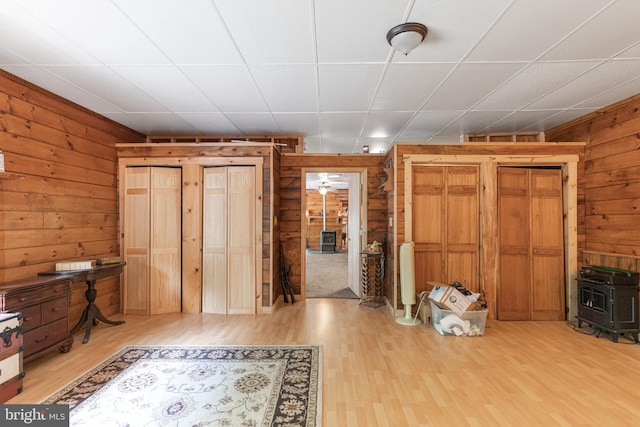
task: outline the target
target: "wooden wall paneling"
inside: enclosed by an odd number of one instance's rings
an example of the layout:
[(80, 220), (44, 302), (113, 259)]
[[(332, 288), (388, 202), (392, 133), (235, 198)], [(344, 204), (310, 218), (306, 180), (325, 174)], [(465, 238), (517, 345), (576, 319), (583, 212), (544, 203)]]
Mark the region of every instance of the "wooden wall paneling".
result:
[[(21, 174), (25, 179), (0, 180), (0, 244), (3, 248), (0, 266), (0, 282), (35, 276), (39, 271), (51, 270), (57, 261), (82, 260), (119, 255), (117, 189), (115, 184), (116, 158), (115, 143), (123, 141), (144, 141), (144, 136), (0, 70), (0, 125), (3, 130), (0, 134), (0, 147), (5, 155), (6, 171)], [(119, 279), (114, 279), (113, 283), (98, 283), (100, 308), (108, 316), (120, 311), (119, 299), (110, 298), (111, 285), (119, 287)], [(70, 319), (78, 319), (86, 304), (85, 298), (86, 286), (73, 287), (74, 296), (85, 303), (71, 308)]]
[(496, 283), (498, 283), (498, 273), (499, 265), (497, 257), (499, 247), (497, 238), (498, 234), (498, 222), (494, 220), (499, 216), (498, 208), (497, 180), (493, 177), (497, 177), (497, 163), (492, 161), (488, 161), (480, 164), (480, 199), (479, 208), (481, 213), (480, 218), (480, 239), (479, 270), (479, 290), (484, 293), (486, 301), (497, 301), (497, 294)]

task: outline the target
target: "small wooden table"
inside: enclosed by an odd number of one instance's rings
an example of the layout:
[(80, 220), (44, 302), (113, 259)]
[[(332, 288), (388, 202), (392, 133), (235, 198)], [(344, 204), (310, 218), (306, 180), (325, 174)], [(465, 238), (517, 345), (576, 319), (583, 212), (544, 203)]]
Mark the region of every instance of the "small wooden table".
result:
[(82, 314), (81, 318), (71, 331), (71, 335), (77, 332), (85, 323), (86, 329), (83, 341), (83, 345), (89, 341), (92, 326), (97, 325), (98, 320), (111, 325), (117, 325), (124, 324), (126, 321), (113, 321), (106, 318), (101, 312), (95, 303), (97, 292), (95, 285), (96, 281), (101, 278), (119, 275), (126, 263), (122, 262), (112, 264), (100, 265), (94, 268), (85, 270), (59, 271), (49, 271), (37, 273), (41, 276), (52, 275), (64, 277), (69, 277), (75, 284), (84, 281), (87, 285), (87, 289), (85, 296), (88, 303)]

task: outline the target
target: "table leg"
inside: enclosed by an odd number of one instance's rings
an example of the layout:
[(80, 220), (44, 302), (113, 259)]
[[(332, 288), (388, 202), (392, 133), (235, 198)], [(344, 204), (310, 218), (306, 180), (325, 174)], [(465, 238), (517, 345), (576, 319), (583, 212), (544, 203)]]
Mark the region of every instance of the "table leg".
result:
[(81, 328), (84, 323), (86, 325), (86, 329), (82, 344), (86, 344), (89, 340), (92, 326), (97, 325), (98, 320), (108, 324), (115, 325), (125, 324), (125, 321), (113, 321), (106, 318), (95, 304), (95, 300), (97, 296), (97, 291), (95, 288), (95, 280), (87, 280), (87, 284), (88, 288), (85, 294), (88, 304), (83, 313), (78, 323), (74, 327), (71, 332), (71, 335)]

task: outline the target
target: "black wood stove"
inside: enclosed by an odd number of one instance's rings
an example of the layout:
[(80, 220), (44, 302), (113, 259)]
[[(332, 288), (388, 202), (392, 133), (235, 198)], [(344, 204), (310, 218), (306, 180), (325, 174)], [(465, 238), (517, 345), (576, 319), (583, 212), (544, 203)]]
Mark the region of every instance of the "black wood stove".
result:
[(614, 268), (589, 265), (581, 268), (578, 280), (578, 327), (582, 327), (582, 322), (588, 323), (591, 327), (609, 332), (613, 342), (617, 342), (619, 336), (627, 333), (631, 335), (636, 343), (638, 342), (639, 318), (638, 294), (639, 290), (639, 273)]
[(321, 252), (336, 252), (336, 231), (332, 230), (322, 230), (320, 238), (321, 248)]

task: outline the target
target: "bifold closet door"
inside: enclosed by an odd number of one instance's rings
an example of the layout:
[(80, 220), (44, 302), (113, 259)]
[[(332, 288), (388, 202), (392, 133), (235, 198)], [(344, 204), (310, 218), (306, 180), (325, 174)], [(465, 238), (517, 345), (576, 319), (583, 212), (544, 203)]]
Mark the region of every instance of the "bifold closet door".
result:
[(125, 172), (124, 195), (124, 229), (123, 251), (126, 264), (124, 280), (123, 303), (123, 313), (128, 314), (158, 314), (181, 311), (181, 169), (166, 167), (128, 167)]
[(225, 166), (205, 168), (204, 174), (203, 251), (203, 312), (229, 314), (255, 314), (256, 280), (256, 267), (255, 166)]
[(562, 180), (562, 174), (559, 168), (533, 168), (499, 167), (498, 172), (499, 229), (500, 248), (499, 253), (499, 280), (497, 313), (500, 320), (565, 320), (564, 251)]
[(412, 239), (415, 244), (416, 291), (427, 290), (427, 282), (450, 283), (455, 280), (467, 285), (472, 291), (477, 291), (478, 287), (479, 219), (478, 199), (478, 166), (457, 166), (415, 165), (412, 169)]

